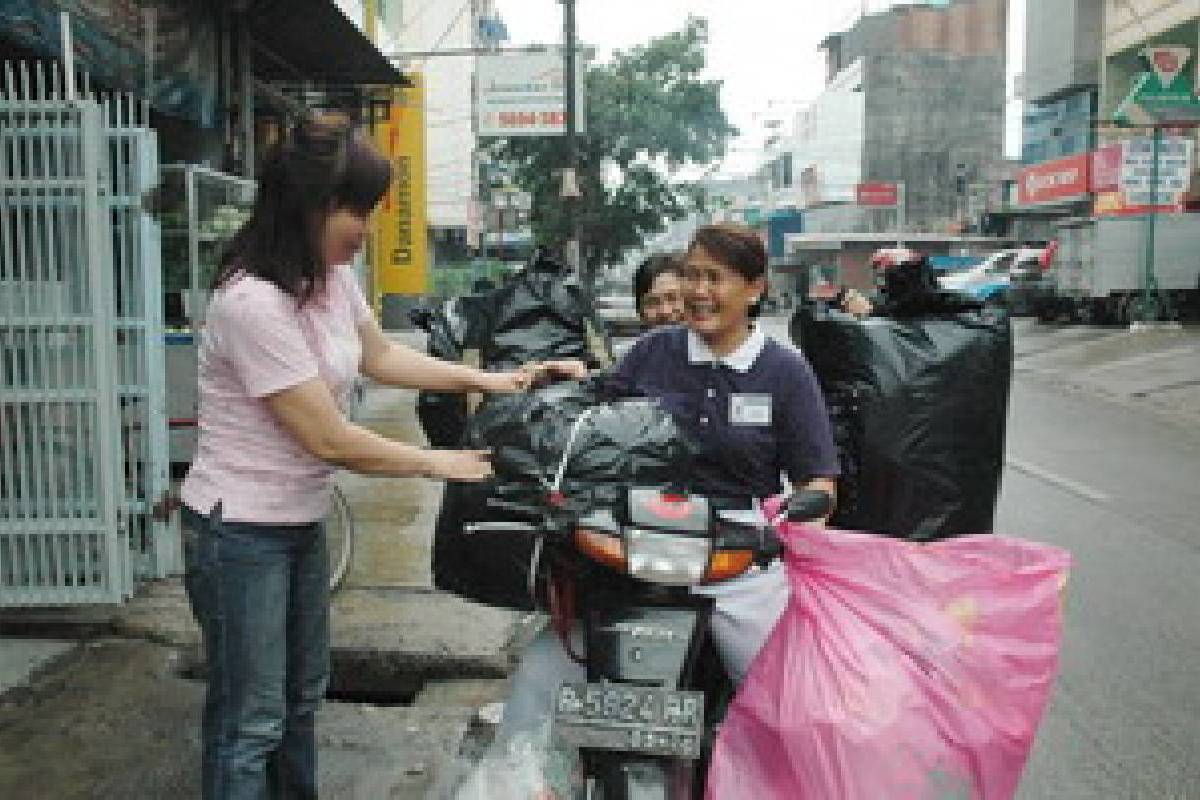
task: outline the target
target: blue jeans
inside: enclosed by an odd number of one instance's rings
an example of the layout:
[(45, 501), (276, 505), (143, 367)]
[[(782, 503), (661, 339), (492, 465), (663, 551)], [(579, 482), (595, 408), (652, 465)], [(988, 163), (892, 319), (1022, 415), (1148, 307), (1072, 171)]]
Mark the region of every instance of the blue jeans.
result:
[(219, 503), (207, 518), (186, 507), (183, 512), (186, 591), (204, 636), (209, 681), (203, 714), (202, 792), (204, 800), (257, 800), (261, 798), (313, 798), (317, 797), (315, 715), (329, 680), (329, 620), (328, 561), (323, 523), (284, 526), (223, 521)]

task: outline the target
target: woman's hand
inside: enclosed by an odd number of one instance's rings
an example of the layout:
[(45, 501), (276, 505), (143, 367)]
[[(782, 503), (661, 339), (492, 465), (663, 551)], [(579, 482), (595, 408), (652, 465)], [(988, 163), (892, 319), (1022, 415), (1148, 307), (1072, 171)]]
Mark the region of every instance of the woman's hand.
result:
[(527, 369), (523, 368), (519, 370), (504, 372), (487, 372), (481, 371), (478, 380), (477, 390), (490, 394), (503, 394), (524, 392), (531, 388), (534, 382), (533, 376)]
[(479, 390), (488, 393), (509, 393), (522, 392), (555, 379), (564, 380), (581, 380), (588, 377), (590, 371), (582, 361), (571, 359), (563, 359), (529, 363), (514, 371), (493, 373), (483, 372), (479, 382)]
[(590, 371), (585, 363), (577, 359), (560, 359), (541, 362), (535, 365), (538, 369), (538, 379), (555, 378), (566, 380), (583, 380), (589, 377)]
[(871, 302), (863, 295), (855, 289), (848, 289), (845, 293), (841, 304), (843, 310), (853, 315), (860, 317), (865, 317), (870, 315), (873, 309)]
[(468, 450), (425, 450), (426, 464), (425, 475), (430, 478), (452, 481), (467, 482), (478, 482), (491, 477), (493, 471), (490, 459), (491, 455), (490, 451)]

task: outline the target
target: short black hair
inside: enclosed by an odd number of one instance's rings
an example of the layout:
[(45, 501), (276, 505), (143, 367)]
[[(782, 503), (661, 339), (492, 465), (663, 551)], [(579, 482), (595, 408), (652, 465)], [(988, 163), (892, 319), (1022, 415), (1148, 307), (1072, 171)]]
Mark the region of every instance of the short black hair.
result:
[[(734, 223), (722, 223), (702, 226), (694, 234), (688, 249), (688, 254), (697, 249), (702, 249), (710, 256), (748, 281), (753, 281), (767, 277), (768, 255), (761, 235), (752, 228)], [(749, 308), (750, 318), (757, 317), (762, 312), (762, 297)]]
[(767, 276), (767, 253), (760, 234), (753, 229), (746, 226), (730, 223), (701, 226), (694, 235), (688, 248), (688, 254), (699, 247), (722, 264), (736, 272), (749, 282)]
[(651, 290), (658, 277), (664, 274), (672, 274), (681, 275), (683, 259), (680, 253), (671, 252), (651, 255), (640, 263), (636, 270), (634, 277), (634, 293), (636, 309), (640, 314), (644, 298)]

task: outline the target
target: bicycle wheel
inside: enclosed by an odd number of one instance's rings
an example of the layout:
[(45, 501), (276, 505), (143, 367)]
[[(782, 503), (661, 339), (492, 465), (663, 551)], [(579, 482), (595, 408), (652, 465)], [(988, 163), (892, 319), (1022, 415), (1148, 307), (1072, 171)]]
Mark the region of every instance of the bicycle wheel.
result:
[(349, 504), (341, 490), (335, 486), (332, 491), (330, 513), (326, 523), (327, 543), (330, 561), (329, 586), (331, 592), (336, 591), (343, 581), (349, 569), (352, 556), (354, 540), (354, 523)]

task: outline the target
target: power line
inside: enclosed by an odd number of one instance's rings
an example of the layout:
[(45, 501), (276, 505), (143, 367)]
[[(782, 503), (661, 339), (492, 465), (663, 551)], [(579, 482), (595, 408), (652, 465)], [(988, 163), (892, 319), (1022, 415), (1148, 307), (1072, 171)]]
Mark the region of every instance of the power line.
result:
[[(434, 43), (430, 49), (432, 51), (437, 51), (457, 25), (463, 16), (472, 4), (472, 0), (466, 0), (452, 19), (450, 23)], [(422, 64), (429, 59), (427, 55), (426, 57), (421, 59)]]
[(403, 22), (400, 28), (400, 32), (407, 31), (429, 10), (433, 7), (438, 4), (439, 0), (426, 0), (426, 2), (417, 9), (413, 14), (411, 18)]

